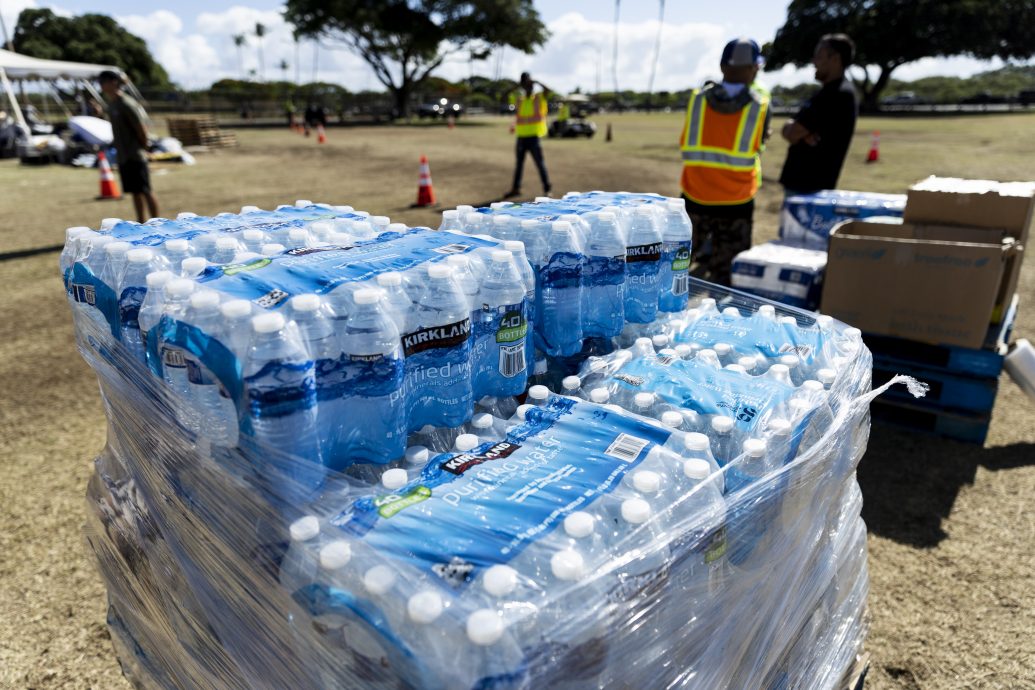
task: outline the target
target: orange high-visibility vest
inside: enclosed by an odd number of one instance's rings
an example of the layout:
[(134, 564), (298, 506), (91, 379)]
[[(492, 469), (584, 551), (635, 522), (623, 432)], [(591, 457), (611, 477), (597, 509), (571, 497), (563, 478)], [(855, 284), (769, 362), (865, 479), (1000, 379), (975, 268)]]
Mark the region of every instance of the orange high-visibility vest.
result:
[(531, 137), (542, 137), (547, 135), (546, 117), (547, 113), (547, 103), (544, 94), (538, 93), (529, 98), (522, 94), (519, 98), (516, 110), (517, 114), (515, 128), (516, 136), (520, 138)]
[(709, 107), (703, 91), (694, 90), (689, 100), (681, 151), (684, 165), (681, 182), (683, 193), (694, 202), (707, 205), (729, 205), (745, 203), (754, 198), (760, 185), (761, 174), (759, 153), (762, 147), (762, 139), (769, 99), (763, 94), (751, 89), (753, 98), (747, 106), (735, 113), (721, 113)]

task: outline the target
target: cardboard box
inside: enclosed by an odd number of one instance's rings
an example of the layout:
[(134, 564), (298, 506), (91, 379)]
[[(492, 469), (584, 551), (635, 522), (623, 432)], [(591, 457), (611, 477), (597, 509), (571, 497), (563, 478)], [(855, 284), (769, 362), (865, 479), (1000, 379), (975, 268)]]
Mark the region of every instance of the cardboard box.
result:
[(984, 180), (968, 180), (932, 176), (913, 185), (908, 191), (904, 217), (905, 222), (920, 224), (936, 224), (1001, 229), (1022, 244), (1026, 242), (1035, 207), (1035, 182), (999, 182)]
[(863, 221), (846, 221), (832, 231), (821, 310), (866, 332), (944, 345), (981, 349), (993, 312), (1006, 310), (1007, 284), (1020, 257), (1018, 242), (1001, 230), (928, 225), (871, 223)]

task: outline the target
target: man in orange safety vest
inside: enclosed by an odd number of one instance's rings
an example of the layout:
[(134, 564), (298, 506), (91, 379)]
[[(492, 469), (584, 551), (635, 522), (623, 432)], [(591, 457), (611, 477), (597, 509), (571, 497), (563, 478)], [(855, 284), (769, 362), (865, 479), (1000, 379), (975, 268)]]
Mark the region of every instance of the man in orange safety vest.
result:
[(770, 133), (769, 95), (754, 80), (763, 61), (758, 43), (746, 38), (739, 38), (729, 42), (724, 48), (720, 65), (724, 77), (721, 83), (707, 82), (704, 87), (691, 93), (685, 122), (680, 142), (683, 165), (681, 180), (682, 194), (694, 228), (693, 259), (699, 265), (695, 275), (719, 284), (729, 285), (731, 263), (737, 253), (750, 248), (754, 199), (761, 181), (760, 154)]
[[(505, 194), (505, 198), (520, 196), (525, 154), (530, 152), (539, 172), (545, 195), (549, 195), (551, 186), (539, 139), (547, 134), (547, 125), (546, 121), (548, 106), (547, 99), (552, 93), (550, 89), (540, 82), (532, 80), (528, 72), (520, 74), (520, 91), (516, 103), (516, 121), (514, 129), (516, 136), (516, 164), (511, 190)], [(533, 91), (537, 83), (543, 90), (533, 95)]]

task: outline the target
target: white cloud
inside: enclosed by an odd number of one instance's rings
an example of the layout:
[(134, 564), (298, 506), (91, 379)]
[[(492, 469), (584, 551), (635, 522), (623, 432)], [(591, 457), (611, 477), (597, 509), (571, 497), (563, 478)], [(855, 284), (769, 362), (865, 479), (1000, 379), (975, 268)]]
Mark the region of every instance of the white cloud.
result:
[[(18, 16), (22, 10), (30, 8), (37, 8), (38, 4), (33, 0), (5, 0), (0, 6), (0, 13), (9, 38), (13, 39)], [(3, 35), (0, 33), (0, 47), (5, 47), (6, 42)]]

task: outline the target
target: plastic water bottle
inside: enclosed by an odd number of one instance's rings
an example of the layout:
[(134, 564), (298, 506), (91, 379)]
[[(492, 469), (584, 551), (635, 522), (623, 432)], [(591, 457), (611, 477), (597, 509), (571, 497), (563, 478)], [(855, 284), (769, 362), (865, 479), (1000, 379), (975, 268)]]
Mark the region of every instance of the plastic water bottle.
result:
[[(237, 413), (233, 402), (224, 387), (204, 363), (195, 356), (187, 356), (187, 373), (191, 399), (200, 420), (200, 432), (219, 445), (234, 445), (237, 441)], [(219, 293), (209, 290), (193, 292), (184, 316), (185, 322), (209, 337), (222, 340), (224, 324), (221, 310)]]
[(213, 264), (222, 265), (233, 263), (236, 255), (241, 247), (234, 238), (229, 236), (220, 236), (215, 243), (214, 248), (209, 257)]
[(573, 375), (564, 378), (561, 382), (561, 394), (570, 397), (580, 397), (582, 383), (580, 377)]
[(290, 543), (279, 567), (279, 583), (290, 594), (316, 582), (319, 572), (319, 544), (320, 526), (318, 518), (312, 515), (306, 515), (292, 523), (289, 528)]
[(314, 377), (317, 401), (317, 425), (319, 432), (320, 456), (326, 465), (336, 470), (344, 469), (344, 465), (336, 463), (336, 432), (340, 426), (341, 416), (344, 412), (341, 399), (344, 376), (342, 358), (342, 348), (327, 309), (317, 294), (302, 294), (291, 298), (287, 305), (310, 359), (314, 362)]
[(525, 286), (516, 267), (512, 253), (504, 249), (494, 251), (476, 299), (479, 306), (478, 322), (475, 326), (478, 352), (473, 364), (474, 372), (473, 392), (478, 398), (483, 395), (510, 396), (520, 394), (526, 386), (528, 375), (526, 347), (529, 330), (525, 306), (526, 293)]
[(442, 215), (442, 220), (438, 229), (440, 231), (463, 231), (463, 226), (460, 219), (460, 212), (457, 210), (445, 210)]
[(152, 273), (155, 262), (154, 252), (148, 248), (142, 247), (128, 250), (126, 268), (121, 277), (117, 289), (121, 340), (135, 359), (146, 364), (146, 353), (139, 326), (139, 313), (147, 292), (147, 276)]
[(478, 444), (489, 442), (493, 442), (499, 440), (501, 435), (496, 430), (496, 421), (492, 414), (486, 413), (478, 413), (473, 416), (467, 427), (467, 435), (474, 435), (478, 440)]
[(627, 241), (626, 265), (625, 316), (627, 322), (638, 323), (652, 323), (657, 315), (660, 290), (659, 278), (662, 254), (662, 236), (655, 224), (653, 214), (649, 207), (641, 206), (634, 211)]
[(517, 240), (512, 240), (504, 243), (504, 249), (511, 252), (514, 258), (514, 262), (526, 291), (525, 297), (527, 333), (525, 355), (527, 360), (532, 359), (534, 352), (534, 326), (537, 322), (536, 313), (536, 274), (527, 256), (524, 243)]
[(66, 228), (65, 243), (59, 257), (59, 266), (67, 289), (69, 280), (69, 274), (75, 259), (78, 248), (78, 238), (94, 232), (90, 228), (83, 226)]
[(185, 278), (195, 279), (203, 273), (209, 264), (208, 260), (202, 256), (192, 256), (182, 260), (180, 266), (180, 275)]
[(548, 260), (547, 251), (547, 236), (550, 230), (550, 225), (534, 219), (523, 219), (520, 225), (520, 240), (524, 243), (527, 256), (530, 262), (539, 269)]
[(478, 292), (479, 291), (478, 280), (472, 268), (470, 258), (464, 254), (452, 254), (447, 257), (446, 262), (454, 268), (453, 277), (460, 288), (472, 310), (476, 309)]
[(347, 319), (339, 348), (348, 360), (347, 390), (340, 407), (342, 418), (351, 420), (351, 424), (339, 426), (347, 434), (336, 443), (337, 458), (345, 462), (369, 462), (385, 464), (404, 453), (406, 445), (406, 397), (404, 393), (405, 368), (403, 363), (398, 328), (386, 311), (381, 290), (376, 288), (362, 288), (353, 293), (354, 309)]
[(402, 337), (406, 361), (407, 376), (411, 402), (410, 428), (418, 428), (426, 424), (441, 427), (456, 427), (466, 420), (473, 404), (473, 394), (471, 384), (471, 327), (469, 306), (453, 277), (453, 267), (440, 263), (430, 263), (427, 269), (428, 285), (415, 306), (410, 332)]
[(625, 277), (626, 247), (614, 213), (601, 212), (591, 215), (586, 246), (586, 260), (582, 301), (583, 309), (583, 332), (586, 337), (614, 337), (620, 334), (624, 325)]
[(583, 256), (576, 242), (570, 223), (563, 221), (554, 221), (547, 248), (548, 261), (540, 273), (539, 304), (536, 309), (541, 319), (541, 327), (538, 332), (543, 342), (543, 350), (554, 356), (571, 356), (581, 351), (583, 334), (582, 321), (582, 306)]
[(303, 502), (322, 483), (325, 473), (320, 455), (317, 421), (317, 406), (314, 365), (295, 329), (290, 329), (283, 315), (277, 312), (255, 315), (251, 320), (253, 335), (243, 369), (247, 424), (257, 446), (251, 455), (257, 471), (271, 486), (276, 495), (289, 503)]
[(241, 242), (248, 251), (259, 253), (263, 245), (269, 241), (268, 236), (261, 230), (257, 228), (248, 228), (241, 232)]
[(403, 286), (403, 275), (393, 271), (379, 274), (376, 279), (378, 285), (384, 293), (384, 302), (385, 308), (395, 323), (400, 333), (407, 333), (409, 314), (412, 307), (412, 303)]
[(689, 295), (689, 270), (691, 259), (692, 237), (692, 227), (683, 202), (678, 200), (667, 202), (663, 216), (662, 255), (659, 276), (660, 290), (659, 309), (664, 312), (679, 312), (686, 308)]
[(533, 385), (528, 390), (526, 399), (531, 406), (542, 407), (546, 405), (551, 391), (544, 385)]
[(247, 300), (239, 299), (234, 299), (222, 303), (220, 309), (224, 321), (223, 344), (238, 360), (243, 361), (250, 339), (250, 321), (253, 314), (253, 304)]
[[(164, 292), (165, 285), (176, 277), (172, 272), (164, 270), (150, 273), (145, 277), (146, 291), (139, 310), (137, 319), (141, 345), (145, 353), (145, 360), (153, 371), (161, 371), (160, 362), (156, 361), (152, 362), (152, 348), (149, 344), (149, 338), (154, 338), (158, 335), (150, 332), (157, 325), (162, 314), (165, 299)], [(158, 353), (156, 341), (154, 346), (154, 353)]]
[[(179, 347), (166, 343), (163, 333), (157, 334), (158, 349), (161, 357), (161, 368), (163, 377), (172, 390), (185, 402), (190, 400), (190, 392), (185, 352)], [(194, 281), (184, 278), (167, 281), (164, 290), (165, 299), (162, 308), (162, 316), (174, 320), (182, 320), (189, 304), (189, 299), (195, 288)]]
[(720, 467), (727, 465), (735, 456), (734, 440), (733, 433), (735, 422), (733, 418), (723, 415), (717, 415), (711, 418), (710, 426), (712, 433), (710, 444), (714, 456)]

